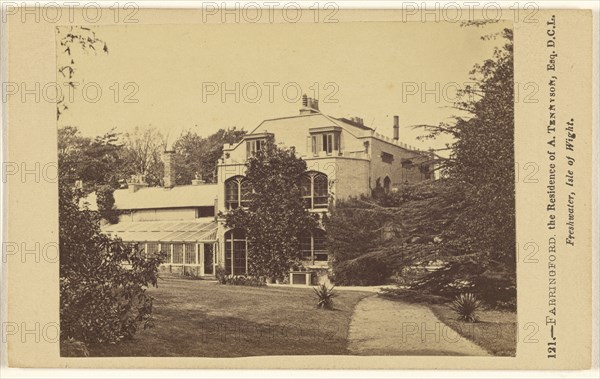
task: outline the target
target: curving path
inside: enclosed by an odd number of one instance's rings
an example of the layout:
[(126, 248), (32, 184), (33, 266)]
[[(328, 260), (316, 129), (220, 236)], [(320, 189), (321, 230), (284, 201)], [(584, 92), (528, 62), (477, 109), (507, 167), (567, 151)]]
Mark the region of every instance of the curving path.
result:
[(348, 338), (349, 342), (348, 349), (351, 354), (362, 355), (446, 355), (485, 356), (489, 355), (485, 350), (460, 335), (439, 320), (427, 306), (389, 300), (375, 296), (370, 296), (360, 301), (355, 308), (351, 321)]

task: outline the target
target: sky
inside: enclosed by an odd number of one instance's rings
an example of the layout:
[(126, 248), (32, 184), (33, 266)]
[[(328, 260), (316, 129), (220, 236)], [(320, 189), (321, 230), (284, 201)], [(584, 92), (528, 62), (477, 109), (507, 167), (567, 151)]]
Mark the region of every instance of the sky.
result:
[[(318, 98), (321, 112), (336, 117), (361, 117), (365, 124), (383, 135), (392, 136), (393, 115), (400, 115), (400, 141), (422, 148), (441, 148), (446, 141), (416, 141), (423, 131), (413, 129), (411, 125), (447, 123), (457, 111), (451, 108), (456, 89), (469, 81), (468, 71), (475, 65), (492, 56), (494, 47), (502, 44), (501, 40), (480, 40), (482, 35), (497, 32), (510, 24), (492, 24), (482, 28), (462, 27), (457, 23), (356, 22), (324, 24), (218, 24), (98, 26), (93, 31), (108, 44), (109, 54), (85, 54), (75, 51), (76, 69), (74, 80), (80, 83), (69, 109), (59, 120), (59, 126), (76, 125), (85, 136), (101, 135), (113, 128), (122, 132), (139, 127), (155, 126), (172, 142), (182, 131), (190, 129), (205, 137), (221, 128), (235, 127), (251, 130), (265, 119), (298, 115), (301, 93)], [(63, 50), (57, 49), (58, 60), (64, 59)], [(103, 94), (95, 101), (97, 87)]]

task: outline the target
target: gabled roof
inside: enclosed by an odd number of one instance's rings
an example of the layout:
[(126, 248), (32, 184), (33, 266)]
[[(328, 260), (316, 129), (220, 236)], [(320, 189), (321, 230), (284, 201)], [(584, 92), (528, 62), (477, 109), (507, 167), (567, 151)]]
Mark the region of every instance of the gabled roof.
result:
[[(262, 121), (259, 125), (246, 135), (246, 137), (251, 137), (256, 134), (264, 132), (272, 132), (275, 125), (279, 126), (283, 125), (287, 128), (293, 129), (296, 128), (310, 128), (308, 129), (336, 126), (341, 127), (350, 133), (357, 136), (365, 136), (365, 132), (371, 133), (373, 129), (346, 119), (329, 116), (319, 112), (305, 115), (299, 115), (269, 119)], [(234, 150), (245, 140), (243, 139), (232, 146), (225, 145), (225, 150)]]
[(269, 126), (275, 124), (284, 124), (289, 127), (300, 126), (311, 128), (317, 127), (332, 126), (336, 124), (323, 114), (319, 113), (312, 113), (314, 114), (302, 115), (298, 115), (264, 120), (249, 134), (251, 135), (263, 130), (269, 130)]

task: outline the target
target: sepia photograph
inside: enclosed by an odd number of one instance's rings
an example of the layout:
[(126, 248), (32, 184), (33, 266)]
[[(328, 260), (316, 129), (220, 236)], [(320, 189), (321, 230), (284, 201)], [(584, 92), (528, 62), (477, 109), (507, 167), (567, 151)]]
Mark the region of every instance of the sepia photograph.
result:
[(598, 226), (598, 71), (597, 42), (600, 4), (589, 2), (524, 3), (384, 2), (222, 2), (7, 2), (0, 4), (0, 54), (2, 146), (0, 304), (0, 378), (39, 377), (304, 377), (308, 371), (315, 377), (598, 377), (599, 281)]
[(349, 24), (56, 26), (56, 80), (69, 88), (57, 102), (60, 282), (60, 352), (63, 357), (233, 357), (281, 355), (464, 356), (515, 356), (517, 327), (516, 278), (513, 32), (511, 21), (448, 23), (363, 23)]

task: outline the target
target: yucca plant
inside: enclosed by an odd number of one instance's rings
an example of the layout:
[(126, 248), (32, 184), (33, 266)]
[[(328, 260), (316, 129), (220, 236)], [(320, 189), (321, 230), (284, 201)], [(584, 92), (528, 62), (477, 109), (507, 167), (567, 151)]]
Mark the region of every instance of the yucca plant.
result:
[(318, 309), (322, 309), (333, 310), (334, 307), (333, 298), (338, 295), (333, 291), (334, 287), (328, 288), (325, 284), (321, 284), (321, 285), (317, 287), (313, 287), (313, 291), (314, 291), (318, 299), (317, 306)]
[(477, 322), (478, 318), (476, 314), (477, 310), (481, 307), (481, 303), (474, 294), (470, 293), (463, 293), (454, 300), (450, 306), (458, 315), (458, 319), (463, 321), (470, 322)]

